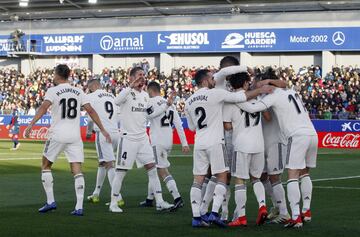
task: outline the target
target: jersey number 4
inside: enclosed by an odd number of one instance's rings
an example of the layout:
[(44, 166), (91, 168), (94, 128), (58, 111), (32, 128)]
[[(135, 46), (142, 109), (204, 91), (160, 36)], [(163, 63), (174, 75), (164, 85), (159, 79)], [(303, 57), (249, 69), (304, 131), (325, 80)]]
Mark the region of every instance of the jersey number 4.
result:
[(75, 119), (77, 116), (77, 100), (73, 98), (68, 98), (70, 99), (63, 98), (62, 100), (61, 98), (59, 105), (60, 103), (61, 109), (61, 118), (64, 119), (66, 118), (71, 119)]

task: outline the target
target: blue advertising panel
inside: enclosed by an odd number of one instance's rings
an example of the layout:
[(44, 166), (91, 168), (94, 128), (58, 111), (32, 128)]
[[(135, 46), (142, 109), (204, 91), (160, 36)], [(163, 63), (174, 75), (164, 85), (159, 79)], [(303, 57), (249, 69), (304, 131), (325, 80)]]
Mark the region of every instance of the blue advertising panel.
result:
[[(48, 34), (25, 36), (29, 38), (36, 40), (36, 44), (42, 46), (36, 49), (41, 53), (48, 55), (111, 54), (167, 53), (194, 53), (217, 52), (239, 52), (243, 51), (250, 52), (305, 51), (317, 51), (328, 50), (335, 51), (360, 50), (360, 27), (332, 27), (330, 28), (292, 28), (270, 29), (243, 29), (221, 30), (177, 31), (131, 32), (85, 33), (69, 34)], [(0, 55), (5, 55), (11, 48), (11, 42), (9, 46), (9, 36), (0, 36)]]
[[(29, 116), (25, 115), (23, 116), (19, 116), (18, 121), (20, 126), (25, 126), (29, 124), (32, 121), (33, 117), (34, 116)], [(51, 124), (51, 116), (48, 116), (46, 115), (42, 117), (35, 125), (42, 126), (50, 126)], [(12, 116), (10, 115), (0, 115), (0, 125), (6, 125), (10, 124)], [(85, 116), (81, 116), (80, 119), (80, 125), (83, 126), (87, 126), (88, 122), (88, 118)]]

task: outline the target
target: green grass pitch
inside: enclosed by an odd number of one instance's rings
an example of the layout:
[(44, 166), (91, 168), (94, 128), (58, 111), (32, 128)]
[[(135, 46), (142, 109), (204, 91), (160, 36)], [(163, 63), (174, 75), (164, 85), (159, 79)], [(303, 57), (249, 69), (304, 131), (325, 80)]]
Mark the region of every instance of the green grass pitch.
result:
[[(75, 196), (72, 176), (69, 170), (69, 165), (62, 155), (53, 167), (55, 197), (59, 208), (54, 212), (46, 214), (39, 214), (36, 210), (44, 204), (45, 197), (40, 180), (40, 159), (44, 143), (34, 142), (22, 142), (20, 149), (16, 151), (10, 151), (11, 143), (7, 141), (0, 141), (0, 237), (17, 236), (79, 236), (133, 236), (137, 237), (146, 236), (168, 237), (187, 236), (289, 236), (360, 236), (360, 150), (320, 150), (318, 158), (318, 168), (312, 171), (312, 177), (314, 181), (313, 200), (312, 205), (313, 221), (299, 230), (289, 230), (277, 225), (266, 225), (259, 227), (254, 226), (257, 212), (257, 206), (251, 187), (248, 188), (248, 196), (247, 213), (249, 226), (242, 229), (220, 229), (213, 227), (206, 229), (192, 229), (191, 224), (191, 211), (189, 201), (189, 193), (192, 182), (192, 156), (182, 156), (179, 146), (175, 146), (170, 160), (172, 164), (171, 172), (176, 180), (180, 191), (186, 203), (185, 207), (174, 213), (158, 213), (153, 209), (143, 209), (138, 207), (138, 203), (145, 198), (147, 189), (147, 177), (143, 169), (134, 169), (128, 172), (122, 190), (126, 205), (122, 214), (109, 213), (105, 203), (109, 201), (110, 193), (108, 182), (106, 178), (99, 205), (85, 202), (85, 217), (76, 217), (68, 215), (75, 205)], [(86, 143), (85, 148), (86, 161), (83, 167), (86, 183), (86, 196), (92, 193), (94, 186), (97, 167), (97, 162), (94, 144)], [(171, 197), (163, 184), (164, 196), (166, 200), (173, 201)], [(229, 210), (234, 209), (233, 192)], [(328, 178), (349, 177), (358, 176), (350, 178), (332, 180)]]

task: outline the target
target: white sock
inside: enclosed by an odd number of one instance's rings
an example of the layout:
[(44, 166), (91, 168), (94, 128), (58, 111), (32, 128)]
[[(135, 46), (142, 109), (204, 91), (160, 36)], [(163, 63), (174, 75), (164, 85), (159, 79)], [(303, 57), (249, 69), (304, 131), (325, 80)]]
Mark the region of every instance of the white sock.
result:
[(147, 199), (152, 200), (154, 200), (154, 193), (151, 186), (150, 182), (148, 182), (148, 192)]
[(208, 183), (210, 179), (206, 177), (202, 185), (201, 194), (202, 200), (205, 194)]
[(124, 170), (116, 170), (115, 173), (111, 187), (112, 187), (111, 192), (111, 205), (117, 205), (117, 201), (120, 200), (121, 197), (120, 192), (122, 185), (123, 180), (126, 174), (126, 171)]
[(265, 191), (264, 187), (262, 183), (259, 179), (253, 181), (253, 189), (257, 200), (259, 205), (259, 209), (262, 206), (266, 205), (265, 195)]
[(47, 199), (47, 203), (50, 204), (54, 202), (55, 201), (54, 197), (53, 188), (53, 178), (51, 170), (43, 170), (41, 176), (41, 178), (44, 190), (46, 194)]
[(148, 172), (148, 175), (149, 181), (151, 188), (152, 191), (153, 189), (155, 199), (157, 204), (164, 202), (162, 195), (162, 190), (159, 178), (158, 176), (156, 167), (154, 167), (146, 172)]
[(81, 173), (74, 176), (74, 182), (76, 195), (76, 199), (77, 199), (75, 208), (76, 210), (83, 209), (83, 201), (84, 197), (85, 183), (84, 177), (82, 173)]
[(100, 192), (104, 182), (106, 174), (106, 170), (105, 167), (98, 167), (97, 174), (95, 190), (94, 189), (93, 195), (95, 195), (99, 196)]
[(228, 218), (228, 212), (229, 214), (228, 208), (229, 202), (231, 195), (231, 190), (230, 185), (226, 185), (228, 186), (225, 188), (227, 188), (224, 200), (223, 201), (221, 206), (222, 212), (222, 218), (220, 219), (224, 220), (227, 220)]
[(290, 206), (292, 217), (293, 220), (296, 220), (300, 214), (300, 210), (299, 206), (301, 195), (300, 196), (299, 184), (297, 179), (289, 179), (287, 183), (287, 195)]
[(269, 179), (266, 179), (268, 180), (262, 182), (265, 189), (265, 192), (268, 197), (270, 197), (271, 201), (272, 201), (273, 207), (277, 207), (277, 205), (274, 195), (272, 186)]
[(213, 201), (212, 212), (214, 212), (218, 213), (221, 205), (225, 197), (227, 189), (226, 186), (227, 188), (226, 184), (222, 183), (223, 182), (218, 182), (215, 188), (214, 192)]
[(164, 178), (165, 185), (166, 183), (167, 188), (172, 195), (174, 199), (174, 200), (180, 197), (180, 195), (175, 181), (171, 175), (170, 175)]
[(190, 200), (192, 209), (193, 217), (198, 217), (202, 216), (200, 214), (201, 194), (201, 185), (197, 183), (194, 182), (191, 188), (190, 193)]
[(300, 185), (302, 200), (303, 204), (302, 211), (303, 213), (310, 209), (310, 207), (312, 196), (312, 189), (313, 187), (311, 179), (309, 175), (305, 175), (301, 177), (300, 178)]
[(112, 167), (107, 170), (108, 179), (110, 186), (111, 187), (113, 180), (115, 176), (115, 169)]
[(217, 183), (216, 178), (215, 176), (212, 176), (208, 183), (205, 193), (202, 200), (200, 209), (201, 215), (207, 214), (209, 206), (211, 201), (212, 201), (214, 195), (214, 191)]
[(279, 209), (280, 216), (281, 215), (289, 215), (286, 203), (285, 192), (284, 188), (280, 180), (279, 182), (278, 182), (273, 184), (272, 189), (273, 187), (273, 191), (274, 197), (276, 201), (277, 206)]
[(247, 196), (247, 192), (246, 185), (244, 184), (240, 185), (235, 185), (235, 195), (236, 211), (237, 217), (241, 217), (246, 215), (246, 208)]

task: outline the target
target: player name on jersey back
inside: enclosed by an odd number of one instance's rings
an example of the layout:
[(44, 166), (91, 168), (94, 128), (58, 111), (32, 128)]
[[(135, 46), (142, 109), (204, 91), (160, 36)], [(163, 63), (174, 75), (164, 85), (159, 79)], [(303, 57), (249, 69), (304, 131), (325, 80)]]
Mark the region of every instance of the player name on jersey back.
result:
[(49, 138), (59, 142), (66, 143), (72, 143), (77, 142), (81, 140), (80, 131), (80, 109), (82, 105), (89, 103), (85, 95), (81, 89), (74, 87), (67, 83), (63, 83), (51, 88), (49, 88), (45, 96), (44, 100), (51, 102), (51, 115), (52, 119), (51, 126), (49, 132)]

